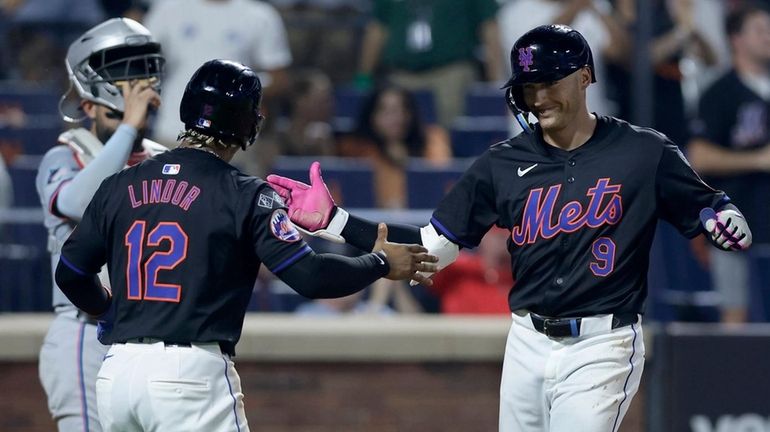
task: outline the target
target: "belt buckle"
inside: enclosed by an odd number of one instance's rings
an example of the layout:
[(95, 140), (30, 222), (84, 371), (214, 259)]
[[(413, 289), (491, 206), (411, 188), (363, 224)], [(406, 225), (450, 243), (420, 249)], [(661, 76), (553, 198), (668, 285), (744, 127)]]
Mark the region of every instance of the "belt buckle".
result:
[(544, 334), (549, 337), (551, 337), (551, 336), (549, 328), (549, 324), (552, 320), (548, 318), (547, 318), (543, 320), (543, 334)]

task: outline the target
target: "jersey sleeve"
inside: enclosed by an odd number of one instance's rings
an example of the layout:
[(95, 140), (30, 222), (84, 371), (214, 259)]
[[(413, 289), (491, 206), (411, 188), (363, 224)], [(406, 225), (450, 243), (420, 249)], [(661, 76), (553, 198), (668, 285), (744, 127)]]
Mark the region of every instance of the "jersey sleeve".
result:
[(498, 216), (495, 201), (494, 187), (490, 163), (490, 152), (487, 152), (478, 159), (463, 175), (442, 200), (433, 214), (431, 222), (438, 232), (445, 235), (449, 240), (463, 247), (472, 248), (477, 246), (491, 226), (498, 221)]
[(274, 273), (278, 273), (287, 268), (312, 251), (310, 247), (306, 244), (301, 235), (289, 218), (286, 207), (278, 194), (270, 187), (265, 184), (256, 191), (251, 208), (251, 213), (249, 217), (249, 229), (251, 233), (254, 250), (256, 254), (269, 270)]
[(109, 189), (110, 181), (104, 181), (87, 207), (82, 218), (62, 248), (61, 261), (71, 269), (81, 274), (97, 274), (105, 263), (107, 258), (106, 242), (105, 235), (104, 200)]
[(730, 201), (725, 193), (714, 189), (707, 185), (692, 168), (680, 150), (672, 142), (666, 142), (658, 165), (656, 177), (656, 190), (659, 214), (661, 218), (671, 223), (684, 235), (689, 238), (694, 237), (701, 232), (701, 228), (699, 216), (700, 210), (706, 207), (718, 208)]
[(58, 211), (56, 203), (60, 190), (65, 184), (73, 179), (80, 169), (70, 149), (65, 146), (60, 145), (48, 151), (41, 161), (36, 178), (36, 186), (41, 203), (46, 212), (61, 218), (66, 218)]

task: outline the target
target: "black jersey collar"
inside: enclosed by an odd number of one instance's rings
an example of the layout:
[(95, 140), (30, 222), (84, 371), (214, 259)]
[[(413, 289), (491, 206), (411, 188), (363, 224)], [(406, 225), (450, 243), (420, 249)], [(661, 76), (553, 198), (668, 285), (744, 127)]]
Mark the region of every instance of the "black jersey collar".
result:
[(603, 138), (607, 136), (611, 129), (609, 126), (609, 118), (593, 113), (597, 120), (596, 126), (592, 135), (584, 144), (577, 148), (569, 151), (553, 146), (544, 141), (542, 130), (539, 124), (535, 124), (535, 133), (533, 134), (535, 143), (534, 147), (537, 152), (543, 155), (551, 157), (557, 157), (566, 159), (596, 146), (603, 142)]

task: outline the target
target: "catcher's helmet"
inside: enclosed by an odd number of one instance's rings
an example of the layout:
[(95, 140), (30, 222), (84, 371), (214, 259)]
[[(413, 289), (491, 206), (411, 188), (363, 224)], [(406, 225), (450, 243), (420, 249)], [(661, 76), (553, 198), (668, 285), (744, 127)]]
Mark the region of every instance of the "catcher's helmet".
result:
[(153, 37), (147, 28), (135, 21), (127, 18), (113, 18), (93, 27), (74, 41), (68, 49), (65, 63), (71, 84), (76, 90), (80, 97), (122, 112), (124, 108), (124, 102), (121, 91), (115, 84), (117, 82), (135, 80), (149, 80), (155, 89), (159, 90), (162, 71), (164, 63), (160, 45)]
[(592, 52), (587, 42), (581, 34), (568, 26), (551, 24), (537, 27), (527, 32), (516, 41), (511, 51), (510, 57), (512, 76), (503, 87), (507, 89), (506, 98), (509, 107), (525, 130), (531, 128), (524, 114), (530, 111), (524, 102), (522, 84), (557, 81), (584, 67), (590, 67), (592, 82), (596, 82)]
[(225, 140), (236, 140), (243, 149), (254, 143), (264, 118), (260, 113), (260, 106), (262, 95), (261, 83), (255, 72), (242, 64), (226, 60), (212, 60), (203, 64), (194, 74), (186, 86), (180, 107), (180, 117), (187, 130), (197, 131), (209, 136)]

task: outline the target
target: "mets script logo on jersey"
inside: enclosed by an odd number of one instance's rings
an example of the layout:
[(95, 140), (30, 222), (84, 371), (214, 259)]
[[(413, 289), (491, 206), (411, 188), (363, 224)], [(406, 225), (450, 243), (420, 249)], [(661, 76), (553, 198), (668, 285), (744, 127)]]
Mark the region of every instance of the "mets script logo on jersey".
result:
[(292, 243), (300, 240), (301, 236), (290, 220), (288, 214), (282, 209), (276, 209), (271, 216), (270, 225), (271, 231), (276, 238), (283, 241)]
[(544, 188), (532, 189), (525, 205), (521, 223), (512, 229), (512, 241), (519, 246), (533, 243), (539, 238), (548, 239), (561, 232), (567, 233), (572, 232), (584, 227), (594, 228), (603, 225), (614, 225), (622, 219), (622, 198), (620, 194), (621, 184), (612, 185), (607, 177), (598, 180), (595, 186), (588, 189), (587, 194), (590, 199), (588, 206), (584, 209), (581, 203), (577, 201), (569, 201), (554, 218), (555, 207), (562, 185), (550, 186), (544, 195)]
[(527, 72), (531, 71), (529, 67), (533, 64), (533, 55), (531, 46), (524, 48), (519, 48), (518, 52), (519, 54), (518, 61), (519, 59), (519, 66), (523, 66), (523, 71)]

